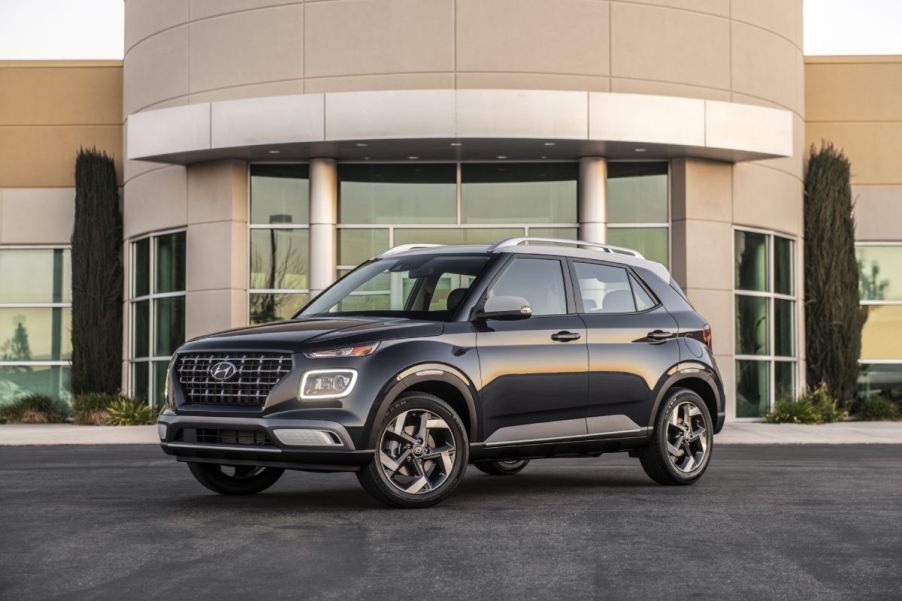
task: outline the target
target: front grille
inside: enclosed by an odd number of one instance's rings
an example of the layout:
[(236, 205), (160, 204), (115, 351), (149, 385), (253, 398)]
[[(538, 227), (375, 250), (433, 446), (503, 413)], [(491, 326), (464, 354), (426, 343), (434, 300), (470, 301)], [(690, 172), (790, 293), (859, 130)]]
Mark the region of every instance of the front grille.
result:
[[(250, 406), (262, 406), (273, 387), (289, 373), (292, 367), (291, 354), (274, 352), (262, 353), (188, 353), (179, 355), (176, 365), (177, 378), (185, 394), (187, 404), (204, 404)], [(214, 379), (211, 375), (211, 368), (222, 362), (228, 362), (235, 366), (237, 372), (227, 380), (221, 381)]]
[(194, 428), (183, 428), (177, 434), (175, 440), (185, 442), (250, 446), (274, 446), (266, 432), (260, 430), (242, 429)]

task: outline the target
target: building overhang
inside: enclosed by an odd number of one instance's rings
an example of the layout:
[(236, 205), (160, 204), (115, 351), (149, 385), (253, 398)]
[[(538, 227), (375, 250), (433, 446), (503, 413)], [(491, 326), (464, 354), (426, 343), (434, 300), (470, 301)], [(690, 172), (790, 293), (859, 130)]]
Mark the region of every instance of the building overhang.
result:
[(595, 92), (518, 90), (408, 90), (289, 95), (200, 103), (140, 112), (127, 116), (127, 159), (182, 164), (228, 159), (258, 160), (305, 160), (319, 156), (345, 160), (404, 161), (489, 160), (570, 160), (585, 156), (602, 156), (610, 159), (699, 158), (732, 162), (789, 157), (793, 148), (792, 114), (785, 110), (735, 103), (676, 97)]

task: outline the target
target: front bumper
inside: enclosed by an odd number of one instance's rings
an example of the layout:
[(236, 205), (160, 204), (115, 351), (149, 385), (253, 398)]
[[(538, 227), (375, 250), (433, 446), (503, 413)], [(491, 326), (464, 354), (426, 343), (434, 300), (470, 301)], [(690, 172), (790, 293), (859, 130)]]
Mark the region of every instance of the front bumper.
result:
[[(165, 412), (158, 417), (158, 429), (162, 450), (180, 461), (262, 466), (315, 471), (355, 471), (372, 460), (373, 451), (357, 449), (343, 425), (328, 421), (269, 418), (184, 416)], [(243, 435), (227, 442), (211, 441), (198, 432), (239, 432)]]

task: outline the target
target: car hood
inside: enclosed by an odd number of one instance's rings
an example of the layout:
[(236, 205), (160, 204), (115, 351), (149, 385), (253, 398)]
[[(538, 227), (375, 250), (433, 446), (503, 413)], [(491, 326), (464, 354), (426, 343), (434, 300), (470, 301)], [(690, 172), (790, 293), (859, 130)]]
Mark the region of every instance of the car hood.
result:
[(354, 343), (441, 335), (444, 328), (442, 323), (398, 318), (345, 317), (341, 318), (314, 318), (284, 321), (229, 330), (193, 339), (180, 348), (181, 352), (213, 350), (275, 350), (300, 351)]

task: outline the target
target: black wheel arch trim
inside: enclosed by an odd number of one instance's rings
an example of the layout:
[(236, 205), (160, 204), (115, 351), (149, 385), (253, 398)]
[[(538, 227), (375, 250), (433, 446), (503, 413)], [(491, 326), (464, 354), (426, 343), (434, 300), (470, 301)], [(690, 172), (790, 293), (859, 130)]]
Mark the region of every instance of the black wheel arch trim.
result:
[(672, 367), (661, 380), (657, 388), (658, 391), (653, 405), (649, 420), (649, 432), (653, 431), (654, 420), (662, 403), (671, 389), (679, 386), (679, 382), (694, 379), (702, 380), (709, 388), (715, 399), (716, 410), (711, 416), (714, 421), (714, 434), (720, 432), (723, 426), (724, 420), (725, 402), (723, 390), (719, 384), (719, 379), (715, 371), (709, 366), (701, 362), (689, 361), (683, 361)]
[(361, 439), (366, 442), (369, 449), (374, 448), (375, 442), (372, 438), (375, 425), (382, 420), (392, 402), (409, 389), (417, 385), (432, 382), (439, 382), (453, 386), (462, 396), (467, 407), (469, 442), (477, 442), (478, 426), (475, 400), (477, 396), (475, 387), (470, 379), (460, 370), (448, 364), (436, 362), (428, 362), (411, 366), (398, 373), (384, 385), (370, 411)]

